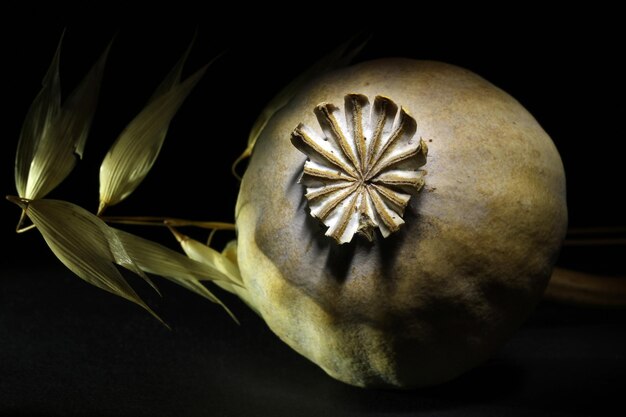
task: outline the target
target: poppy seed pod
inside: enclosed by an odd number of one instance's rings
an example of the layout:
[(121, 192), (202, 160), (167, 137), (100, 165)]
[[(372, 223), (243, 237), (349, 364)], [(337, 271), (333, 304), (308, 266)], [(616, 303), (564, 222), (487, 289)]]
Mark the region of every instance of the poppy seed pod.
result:
[(566, 231), (567, 215), (563, 165), (552, 141), (535, 120), (515, 99), (475, 74), (449, 64), (403, 59), (382, 59), (330, 72), (301, 88), (288, 105), (270, 120), (257, 142), (242, 183), (236, 209), (238, 237), (237, 259), (250, 300), (271, 328), (285, 342), (339, 380), (358, 386), (406, 388), (444, 383), (486, 360), (527, 317), (544, 290)]

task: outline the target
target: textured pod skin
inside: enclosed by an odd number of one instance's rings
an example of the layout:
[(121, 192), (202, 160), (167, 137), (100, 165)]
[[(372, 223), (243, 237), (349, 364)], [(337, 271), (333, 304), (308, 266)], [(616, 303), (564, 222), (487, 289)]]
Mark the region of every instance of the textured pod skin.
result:
[[(448, 64), (404, 59), (387, 59), (363, 63), (325, 75), (302, 89), (292, 102), (272, 119), (258, 141), (243, 180), (236, 210), (239, 266), (252, 300), (271, 329), (285, 342), (339, 380), (358, 386), (407, 388), (437, 384), (453, 378), (486, 360), (526, 318), (545, 288), (566, 230), (565, 176), (557, 148), (533, 117), (512, 97), (471, 72)], [(427, 142), (429, 150), (424, 189), (410, 201), (401, 230), (385, 239), (378, 234), (372, 244), (361, 237), (341, 246), (324, 235), (324, 225), (309, 215), (301, 184), (297, 183), (305, 158), (290, 142), (290, 133), (300, 123), (316, 125), (312, 109), (321, 102), (341, 103), (348, 93), (387, 96), (405, 108), (417, 120), (417, 134)]]

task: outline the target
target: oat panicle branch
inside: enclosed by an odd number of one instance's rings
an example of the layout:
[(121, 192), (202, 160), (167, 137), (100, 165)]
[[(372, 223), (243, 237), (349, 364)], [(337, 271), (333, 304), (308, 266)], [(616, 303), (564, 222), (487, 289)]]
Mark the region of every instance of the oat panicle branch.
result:
[(192, 46), (192, 42), (181, 58), (153, 94), (144, 109), (133, 119), (119, 136), (106, 155), (100, 167), (100, 198), (98, 214), (102, 214), (107, 207), (117, 204), (129, 196), (145, 178), (157, 159), (166, 136), (171, 121), (189, 94), (202, 77), (211, 63), (206, 65), (185, 80), (181, 82), (182, 69)]
[(82, 158), (85, 144), (95, 111), (104, 67), (111, 45), (109, 44), (98, 60), (75, 90), (61, 106), (59, 67), (61, 42), (60, 42), (50, 67), (44, 79), (42, 89), (35, 99), (25, 119), (18, 144), (15, 166), (15, 182), (18, 194), (22, 198), (33, 200), (43, 198), (63, 181), (72, 170), (78, 159)]

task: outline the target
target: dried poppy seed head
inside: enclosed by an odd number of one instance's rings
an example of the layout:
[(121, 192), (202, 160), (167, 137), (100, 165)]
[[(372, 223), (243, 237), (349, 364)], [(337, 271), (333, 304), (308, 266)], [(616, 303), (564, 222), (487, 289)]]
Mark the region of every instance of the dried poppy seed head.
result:
[(300, 182), (304, 184), (311, 214), (322, 221), (328, 228), (326, 234), (341, 244), (351, 241), (355, 233), (363, 234), (370, 242), (377, 227), (385, 238), (405, 224), (402, 216), (412, 194), (420, 190), (424, 183), (420, 169), (426, 162), (427, 148), (423, 140), (415, 140), (416, 122), (405, 110), (386, 97), (377, 96), (371, 109), (368, 97), (358, 94), (345, 95), (345, 121), (338, 107), (328, 103), (320, 103), (314, 111), (324, 136), (300, 123), (291, 136), (291, 141), (295, 147), (308, 156)]
[[(487, 359), (522, 322), (543, 292), (565, 232), (567, 216), (563, 167), (552, 141), (528, 112), (511, 96), (469, 71), (441, 63), (400, 59), (387, 59), (368, 62), (332, 72), (304, 86), (281, 111), (275, 114), (259, 137), (242, 182), (236, 210), (238, 236), (237, 261), (251, 301), (271, 329), (287, 343), (338, 380), (364, 387), (413, 387), (431, 385), (450, 380)], [(320, 222), (307, 212), (317, 212), (319, 202), (312, 198), (314, 175), (302, 175), (304, 158), (289, 140), (296, 125), (316, 126), (321, 121), (323, 130), (333, 129), (328, 120), (346, 120), (341, 132), (349, 132), (355, 118), (366, 118), (364, 95), (375, 108), (379, 94), (410, 110), (416, 122), (415, 141), (425, 137), (429, 150), (425, 188), (407, 202), (401, 229), (371, 246), (355, 238), (351, 245), (338, 245), (320, 233)], [(369, 155), (355, 147), (340, 152), (357, 184), (365, 181), (356, 169)], [(330, 223), (329, 232), (346, 241), (352, 230), (374, 230), (361, 215), (342, 232)], [(347, 94), (357, 92), (364, 96), (348, 95), (347, 121), (333, 105), (320, 103), (341, 103)], [(299, 128), (293, 140), (304, 147), (308, 129)], [(310, 160), (304, 168), (314, 166), (316, 153), (309, 152)], [(309, 200), (304, 198), (300, 176), (307, 189)], [(365, 133), (362, 146), (370, 139)], [(380, 226), (390, 227), (380, 219)]]

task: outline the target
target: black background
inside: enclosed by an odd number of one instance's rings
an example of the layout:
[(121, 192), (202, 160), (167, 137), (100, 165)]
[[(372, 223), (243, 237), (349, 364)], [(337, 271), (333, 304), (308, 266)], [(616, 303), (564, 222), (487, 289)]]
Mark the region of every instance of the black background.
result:
[[(16, 26), (3, 28), (3, 98), (0, 180), (3, 194), (13, 194), (13, 155), (23, 118), (38, 89), (65, 26), (67, 30), (61, 56), (61, 83), (67, 96), (115, 35), (102, 85), (101, 98), (83, 161), (50, 197), (67, 199), (94, 211), (97, 206), (98, 166), (111, 143), (142, 106), (184, 50), (197, 27), (198, 36), (184, 74), (189, 74), (221, 52), (225, 54), (212, 65), (173, 121), (160, 158), (146, 180), (128, 200), (110, 210), (111, 215), (156, 215), (232, 222), (238, 182), (230, 173), (230, 165), (243, 149), (250, 126), (266, 102), (286, 83), (325, 53), (355, 33), (373, 36), (356, 61), (391, 56), (441, 60), (471, 69), (517, 98), (535, 116), (556, 143), (567, 171), (570, 226), (624, 226), (623, 190), (624, 92), (623, 33), (612, 10), (568, 10), (552, 16), (540, 9), (492, 10), (478, 14), (415, 14), (389, 6), (385, 13), (339, 19), (323, 12), (308, 17), (294, 12), (286, 18), (245, 22), (236, 14), (198, 13), (184, 21), (151, 21), (143, 16), (120, 22), (96, 23), (97, 11), (76, 20), (46, 19), (48, 11), (33, 10), (3, 16)], [(281, 343), (260, 320), (231, 297), (223, 296), (243, 322), (238, 328), (217, 307), (166, 282), (158, 281), (165, 298), (146, 297), (173, 330), (169, 332), (138, 308), (81, 282), (56, 261), (36, 232), (16, 236), (13, 230), (19, 211), (6, 201), (0, 204), (0, 238), (5, 246), (0, 284), (0, 415), (213, 415), (217, 416), (296, 415), (612, 415), (625, 389), (625, 315), (623, 310), (582, 309), (542, 303), (531, 319), (492, 361), (454, 382), (436, 388), (407, 392), (365, 391), (338, 383)], [(623, 248), (565, 250), (560, 263), (585, 270), (620, 272)], [(167, 232), (134, 228), (134, 232), (174, 245)], [(217, 243), (233, 237), (224, 234)]]

